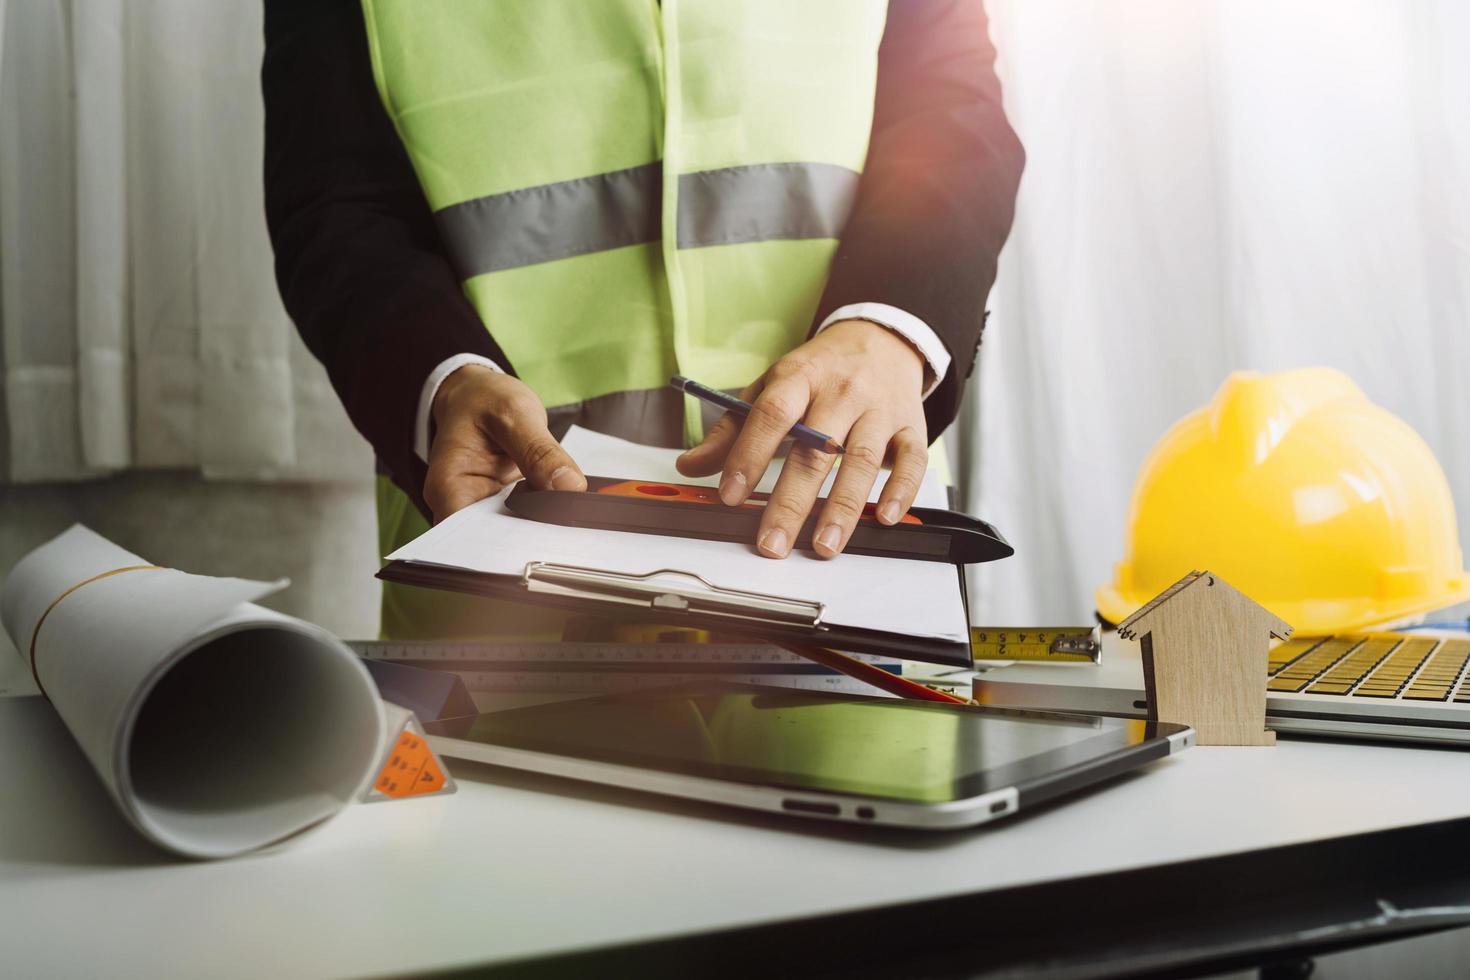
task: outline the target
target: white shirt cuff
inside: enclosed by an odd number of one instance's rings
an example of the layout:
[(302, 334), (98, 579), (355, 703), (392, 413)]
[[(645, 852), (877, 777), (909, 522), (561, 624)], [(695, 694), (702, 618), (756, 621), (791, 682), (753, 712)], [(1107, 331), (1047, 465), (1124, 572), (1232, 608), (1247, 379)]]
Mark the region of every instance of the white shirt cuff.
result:
[(484, 356), (466, 353), (462, 353), (445, 359), (430, 373), (423, 385), (416, 413), (414, 433), (414, 452), (427, 463), (430, 443), (430, 425), (433, 402), (441, 385), (450, 374), (462, 367), (470, 365), (483, 366), (504, 374), (503, 368)]
[(879, 303), (858, 303), (844, 306), (833, 311), (818, 327), (814, 334), (839, 321), (853, 319), (865, 320), (887, 328), (907, 340), (922, 356), (928, 369), (927, 380), (922, 397), (927, 398), (947, 375), (951, 362), (951, 355), (936, 333), (921, 319), (898, 308)]

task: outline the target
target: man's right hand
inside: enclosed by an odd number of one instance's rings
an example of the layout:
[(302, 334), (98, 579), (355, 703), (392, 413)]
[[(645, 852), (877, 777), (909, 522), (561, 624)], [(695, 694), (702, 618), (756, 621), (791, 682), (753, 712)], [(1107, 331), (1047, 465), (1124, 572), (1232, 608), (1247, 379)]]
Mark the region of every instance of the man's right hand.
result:
[(534, 392), (518, 379), (479, 365), (468, 365), (453, 372), (441, 385), (431, 405), (435, 428), (422, 495), (436, 522), (524, 477), (536, 488), (579, 491), (587, 489), (584, 475), (548, 430), (547, 412)]

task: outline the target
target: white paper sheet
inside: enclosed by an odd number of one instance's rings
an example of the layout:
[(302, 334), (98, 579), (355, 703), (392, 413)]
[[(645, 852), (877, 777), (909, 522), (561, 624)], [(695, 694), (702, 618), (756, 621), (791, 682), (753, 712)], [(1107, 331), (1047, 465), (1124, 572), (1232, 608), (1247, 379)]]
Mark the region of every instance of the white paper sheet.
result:
[(378, 752), (383, 723), (376, 688), (355, 655), (339, 640), (317, 627), (254, 605), (252, 601), (281, 589), (286, 583), (198, 576), (171, 569), (131, 568), (67, 591), (105, 572), (150, 564), (78, 524), (21, 559), (0, 590), (0, 620), (23, 660), (33, 660), (39, 683), (130, 822), (159, 845), (190, 857), (219, 857), (240, 853), (289, 837), (334, 815), (366, 785)]
[[(387, 557), (486, 573), (521, 576), (528, 561), (552, 562), (641, 575), (667, 568), (697, 574), (716, 586), (824, 603), (826, 624), (891, 632), (915, 637), (967, 641), (968, 626), (956, 569), (949, 564), (845, 554), (829, 561), (798, 550), (782, 561), (760, 557), (750, 545), (567, 527), (528, 520), (509, 513), (503, 505), (508, 491), (462, 510)], [(687, 482), (672, 468), (677, 451), (640, 446), (574, 428), (563, 442), (589, 475)]]

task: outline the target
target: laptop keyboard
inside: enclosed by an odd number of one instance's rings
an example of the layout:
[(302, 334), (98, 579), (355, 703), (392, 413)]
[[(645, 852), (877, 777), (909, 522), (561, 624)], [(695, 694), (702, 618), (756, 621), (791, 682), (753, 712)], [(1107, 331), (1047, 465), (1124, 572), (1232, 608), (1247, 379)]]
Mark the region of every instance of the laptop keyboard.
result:
[(1268, 691), (1364, 698), (1446, 702), (1470, 704), (1470, 640), (1379, 633), (1309, 637), (1289, 640), (1270, 651), (1268, 669)]

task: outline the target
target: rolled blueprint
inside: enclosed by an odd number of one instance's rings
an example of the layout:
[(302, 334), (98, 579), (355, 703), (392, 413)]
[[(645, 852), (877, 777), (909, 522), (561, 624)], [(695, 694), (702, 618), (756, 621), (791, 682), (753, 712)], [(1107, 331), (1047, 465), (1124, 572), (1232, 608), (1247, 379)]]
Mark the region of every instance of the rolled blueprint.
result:
[(376, 688), (358, 659), (340, 640), (318, 627), (252, 604), (287, 584), (195, 575), (155, 566), (78, 524), (20, 560), (0, 591), (0, 620), (36, 679), (127, 818), (150, 840), (181, 855), (206, 859), (240, 854), (290, 837), (329, 819), (364, 790), (376, 762), (384, 724)]

